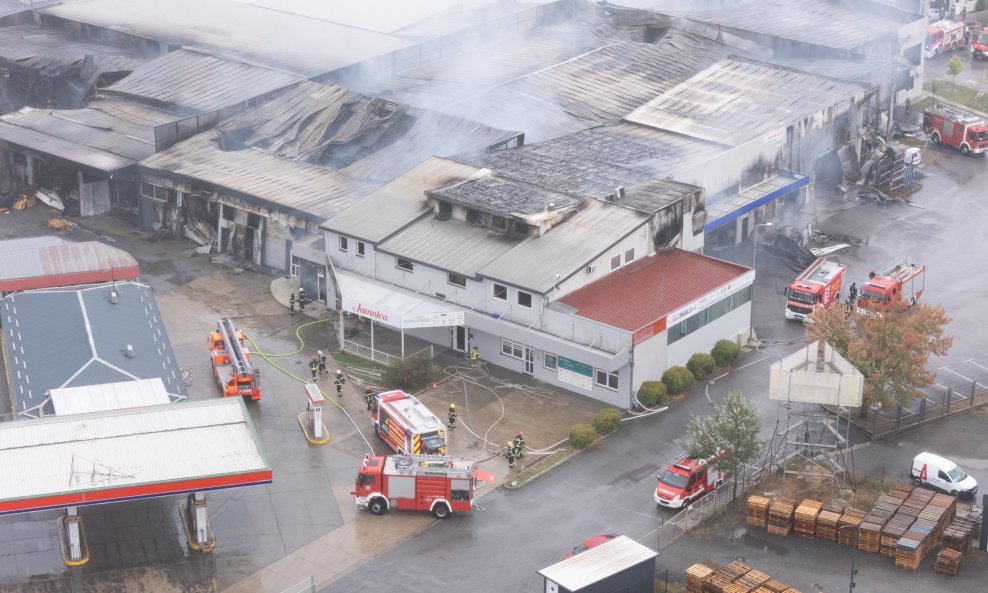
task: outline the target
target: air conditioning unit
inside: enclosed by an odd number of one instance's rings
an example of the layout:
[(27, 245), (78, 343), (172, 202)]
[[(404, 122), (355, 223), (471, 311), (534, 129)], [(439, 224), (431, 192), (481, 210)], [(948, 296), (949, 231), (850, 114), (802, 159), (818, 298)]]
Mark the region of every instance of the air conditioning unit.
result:
[(595, 270), (595, 266), (591, 265), (588, 265), (586, 268), (586, 273), (589, 274), (593, 274)]

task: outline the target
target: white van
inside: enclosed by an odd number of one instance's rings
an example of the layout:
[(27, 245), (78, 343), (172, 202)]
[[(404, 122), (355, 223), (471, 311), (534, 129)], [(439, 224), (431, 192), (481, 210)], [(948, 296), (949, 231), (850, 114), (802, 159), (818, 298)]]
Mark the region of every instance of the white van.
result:
[(924, 452), (917, 455), (912, 463), (911, 474), (913, 483), (918, 486), (925, 485), (952, 495), (963, 496), (972, 496), (976, 493), (978, 488), (976, 480), (961, 469), (958, 465), (951, 461), (930, 452)]

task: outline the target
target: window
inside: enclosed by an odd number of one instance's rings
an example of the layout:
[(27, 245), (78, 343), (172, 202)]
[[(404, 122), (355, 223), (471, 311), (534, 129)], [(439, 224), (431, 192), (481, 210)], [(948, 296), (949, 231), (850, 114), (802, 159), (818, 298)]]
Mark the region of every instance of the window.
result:
[(618, 390), (618, 372), (609, 372), (597, 369), (595, 375), (597, 385), (613, 390)]
[(448, 283), (459, 287), (466, 288), (466, 277), (450, 272), (448, 275)]
[(522, 291), (517, 291), (517, 303), (521, 306), (528, 308), (532, 308), (532, 294)]
[(544, 353), (544, 367), (548, 369), (557, 369), (558, 360), (555, 354), (548, 353)]
[(405, 271), (412, 272), (413, 270), (413, 262), (407, 259), (401, 258), (396, 258), (396, 267), (400, 269)]
[(438, 213), (443, 214), (451, 215), (453, 210), (451, 202), (442, 201), (438, 201)]
[(339, 236), (339, 250), (342, 252), (348, 252), (348, 238), (344, 236)]
[(497, 284), (495, 283), (493, 286), (493, 297), (497, 299), (507, 301), (507, 287), (503, 285)]
[(290, 275), (294, 277), (300, 277), (300, 259), (294, 255), (291, 257), (290, 268)]
[(467, 209), (466, 216), (466, 221), (471, 224), (479, 224), (481, 221), (481, 216), (479, 211), (471, 209)]
[(667, 335), (668, 344), (670, 345), (682, 338), (698, 330), (751, 301), (752, 295), (752, 286), (747, 286), (687, 318), (668, 328)]
[(633, 248), (628, 250), (624, 254), (624, 263), (627, 264), (631, 262), (635, 259), (635, 249)]
[(154, 185), (146, 182), (141, 182), (141, 194), (144, 196), (160, 202), (167, 202), (168, 194), (168, 190), (164, 187)]
[(621, 263), (621, 254), (612, 257), (610, 266), (612, 271), (620, 267)]
[(492, 223), (493, 228), (497, 230), (503, 231), (507, 230), (507, 221), (504, 217), (498, 216), (493, 216)]
[(523, 345), (506, 339), (502, 339), (501, 352), (503, 355), (522, 360), (523, 358)]
[(358, 240), (357, 245), (357, 256), (360, 257), (365, 257), (365, 243)]

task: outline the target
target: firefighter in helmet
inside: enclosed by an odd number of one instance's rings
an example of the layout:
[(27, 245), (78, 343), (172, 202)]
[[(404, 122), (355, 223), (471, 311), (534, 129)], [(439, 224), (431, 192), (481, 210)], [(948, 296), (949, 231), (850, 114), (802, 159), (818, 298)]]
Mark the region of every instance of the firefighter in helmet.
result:
[(343, 386), (346, 382), (345, 377), (341, 370), (336, 371), (335, 385), (338, 397), (342, 397), (342, 390)]
[(524, 447), (525, 441), (523, 433), (520, 430), (519, 433), (515, 436), (513, 442), (513, 446), (515, 451), (515, 455), (518, 459), (524, 456)]
[(457, 413), (455, 408), (455, 404), (450, 403), (448, 410), (448, 425), (449, 429), (454, 429), (457, 417)]
[(514, 445), (513, 441), (508, 441), (505, 450), (505, 456), (508, 461), (508, 467), (513, 468), (515, 464), (516, 458)]
[(304, 287), (300, 287), (298, 291), (297, 300), (299, 306), (299, 310), (303, 313), (305, 309), (306, 293)]
[(308, 365), (310, 371), (312, 376), (312, 381), (315, 382), (317, 377), (318, 370), (319, 364), (318, 357), (314, 354)]
[(326, 367), (327, 363), (327, 357), (320, 349), (317, 353), (319, 362), (319, 375), (328, 374), (328, 371)]
[(366, 385), (365, 388), (364, 398), (365, 400), (367, 410), (372, 410), (372, 406), (374, 399), (374, 391), (372, 386)]
[(293, 316), (295, 315), (295, 309), (296, 297), (295, 293), (290, 293), (289, 302), (290, 315)]

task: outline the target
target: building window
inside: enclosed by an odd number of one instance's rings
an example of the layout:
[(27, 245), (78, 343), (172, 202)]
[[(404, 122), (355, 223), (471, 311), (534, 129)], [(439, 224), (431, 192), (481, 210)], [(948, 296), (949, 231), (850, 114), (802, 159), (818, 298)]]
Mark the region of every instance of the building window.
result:
[(344, 236), (339, 236), (339, 250), (342, 252), (348, 252), (348, 238)]
[(159, 202), (166, 203), (168, 198), (168, 190), (164, 187), (154, 185), (146, 182), (141, 182), (141, 193), (143, 196)]
[(506, 231), (508, 226), (506, 218), (499, 216), (494, 215), (492, 221), (492, 225), (494, 229), (501, 231)]
[(471, 209), (467, 209), (466, 216), (466, 221), (471, 224), (480, 224), (481, 220), (481, 215), (479, 211)]
[(502, 339), (501, 352), (503, 355), (522, 360), (524, 348), (522, 344), (511, 341), (512, 340)]
[(299, 277), (300, 275), (301, 260), (297, 257), (293, 255), (290, 262), (290, 275), (294, 277)]
[(517, 291), (517, 303), (521, 306), (528, 308), (532, 308), (532, 294), (522, 291)]
[(612, 257), (610, 266), (612, 271), (620, 267), (621, 263), (621, 254)]
[(438, 201), (438, 213), (443, 214), (451, 215), (453, 210), (451, 203), (444, 201)]
[(450, 272), (448, 275), (448, 283), (462, 288), (466, 288), (466, 277)]
[(558, 360), (555, 354), (548, 353), (544, 353), (544, 366), (545, 368), (554, 370), (557, 369)]
[(597, 385), (616, 391), (618, 388), (618, 372), (609, 372), (597, 369), (595, 373), (595, 380)]
[(412, 272), (413, 270), (413, 262), (407, 259), (401, 258), (396, 258), (396, 267), (400, 269), (405, 271)]
[(493, 286), (493, 297), (500, 300), (507, 301), (507, 287), (503, 285), (497, 284), (495, 283)]
[(635, 249), (633, 248), (628, 250), (624, 254), (624, 263), (627, 264), (635, 260)]
[(360, 257), (365, 257), (365, 243), (358, 240), (357, 245), (357, 256)]
[(668, 328), (667, 333), (667, 343), (670, 345), (735, 310), (752, 300), (752, 286), (747, 286), (687, 318)]

